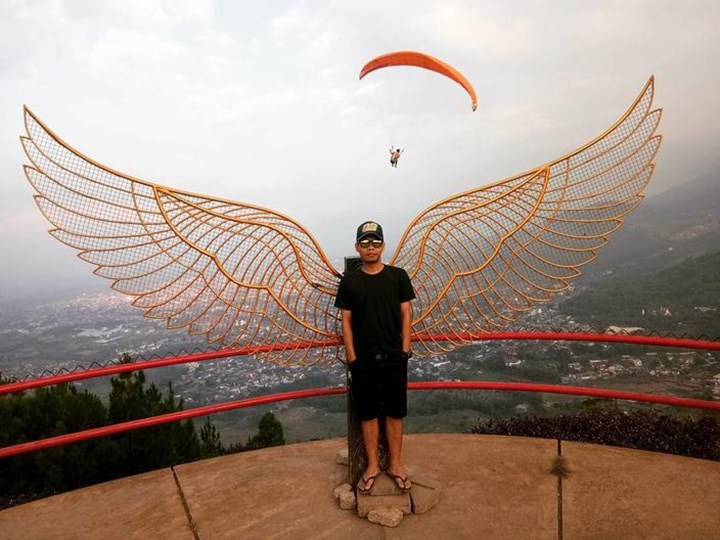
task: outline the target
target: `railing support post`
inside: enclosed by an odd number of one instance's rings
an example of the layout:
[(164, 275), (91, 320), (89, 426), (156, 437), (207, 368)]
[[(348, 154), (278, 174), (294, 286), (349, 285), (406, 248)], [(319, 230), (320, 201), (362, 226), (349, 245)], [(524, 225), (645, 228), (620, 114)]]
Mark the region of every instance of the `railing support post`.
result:
[(355, 413), (352, 392), (352, 377), (346, 363), (347, 411), (347, 421), (348, 467), (348, 483), (355, 488), (366, 466), (367, 460), (362, 435), (361, 422)]

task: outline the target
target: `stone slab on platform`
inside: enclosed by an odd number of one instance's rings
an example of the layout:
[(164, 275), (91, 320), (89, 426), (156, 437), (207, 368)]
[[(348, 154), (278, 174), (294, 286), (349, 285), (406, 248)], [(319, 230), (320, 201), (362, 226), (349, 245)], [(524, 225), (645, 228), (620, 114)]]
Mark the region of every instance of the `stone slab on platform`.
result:
[(412, 487), (410, 493), (412, 505), (412, 512), (415, 514), (423, 514), (429, 511), (439, 502), (442, 492), (442, 488), (440, 483), (432, 479), (411, 475)]
[(193, 534), (185, 514), (171, 469), (163, 469), (56, 495), (0, 512), (0, 540), (72, 539), (97, 540), (123, 539), (193, 540)]
[(570, 472), (563, 482), (563, 529), (565, 538), (605, 539), (610, 538), (657, 539), (720, 538), (720, 463), (711, 461), (629, 449), (578, 443), (562, 442), (562, 452)]
[(357, 515), (360, 517), (367, 517), (370, 512), (375, 509), (385, 508), (398, 510), (403, 514), (411, 514), (411, 503), (410, 494), (406, 493), (386, 495), (380, 495), (364, 494), (357, 491)]
[(385, 495), (403, 495), (405, 492), (399, 488), (394, 480), (390, 476), (385, 473), (380, 473), (377, 477), (370, 491), (372, 496)]

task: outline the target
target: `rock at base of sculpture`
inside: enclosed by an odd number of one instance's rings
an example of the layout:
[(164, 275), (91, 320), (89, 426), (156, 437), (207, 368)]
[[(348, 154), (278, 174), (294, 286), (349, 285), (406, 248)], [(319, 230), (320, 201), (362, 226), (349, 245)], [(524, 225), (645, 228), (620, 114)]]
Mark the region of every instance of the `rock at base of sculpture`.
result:
[(403, 518), (403, 512), (396, 508), (377, 508), (370, 511), (367, 517), (369, 521), (386, 527), (397, 527), (401, 522)]
[(412, 510), (413, 514), (422, 514), (427, 512), (435, 506), (439, 500), (442, 492), (440, 484), (434, 480), (427, 478), (412, 476), (411, 479), (413, 486), (410, 492), (412, 504)]
[(347, 466), (349, 462), (348, 453), (348, 448), (344, 448), (340, 450), (339, 450), (336, 455), (336, 463), (338, 464)]
[(344, 492), (352, 492), (352, 488), (349, 483), (345, 483), (335, 487), (332, 492), (333, 497), (337, 499), (338, 499), (340, 495)]
[(370, 511), (381, 508), (390, 508), (397, 509), (404, 514), (411, 514), (411, 504), (410, 493), (404, 492), (399, 495), (380, 495), (366, 494), (357, 492), (357, 509), (359, 517), (367, 517)]
[(346, 491), (341, 493), (340, 494), (338, 500), (341, 509), (346, 510), (351, 510), (355, 509), (357, 505), (356, 496), (354, 492), (350, 491)]
[[(442, 493), (442, 486), (437, 480), (415, 473), (408, 475), (412, 484), (412, 489), (406, 492), (400, 489), (390, 476), (381, 473), (376, 479), (369, 493), (355, 492), (350, 484), (346, 482), (333, 488), (333, 497), (339, 501), (340, 508), (345, 510), (356, 509), (359, 517), (363, 517), (374, 523), (389, 527), (397, 527), (405, 514), (423, 514), (431, 510), (438, 502)], [(344, 450), (340, 450), (337, 454), (337, 463)], [(338, 467), (347, 471), (347, 467)]]

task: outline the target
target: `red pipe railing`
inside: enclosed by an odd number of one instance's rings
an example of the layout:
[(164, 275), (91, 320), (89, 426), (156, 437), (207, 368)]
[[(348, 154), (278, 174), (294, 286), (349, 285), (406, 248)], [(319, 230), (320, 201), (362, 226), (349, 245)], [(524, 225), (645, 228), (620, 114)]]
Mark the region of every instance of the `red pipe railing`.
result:
[[(243, 356), (266, 352), (279, 351), (289, 349), (303, 349), (329, 345), (328, 342), (313, 342), (309, 341), (300, 343), (267, 345), (259, 347), (255, 346), (233, 349), (225, 349), (200, 353), (136, 362), (121, 363), (103, 367), (33, 379), (0, 385), (0, 395), (23, 391), (30, 389), (104, 376), (108, 376), (133, 371), (151, 369), (186, 363), (205, 361), (236, 356)], [(335, 345), (340, 344), (339, 340), (330, 344)]]
[[(335, 387), (294, 391), (244, 399), (120, 423), (1, 448), (0, 458), (8, 457), (99, 437), (162, 424), (243, 408), (283, 401), (347, 393), (345, 387)], [(648, 394), (583, 387), (527, 383), (466, 381), (441, 381), (437, 382), (412, 382), (407, 385), (410, 390), (486, 390), (519, 391), (564, 394), (627, 400), (720, 411), (720, 402), (716, 402), (663, 395)]]
[[(195, 362), (290, 349), (301, 349), (325, 346), (342, 345), (339, 340), (291, 343), (228, 349), (137, 362), (118, 364), (99, 368), (38, 378), (0, 385), (0, 395), (28, 390), (41, 387), (133, 371), (150, 369), (185, 363)], [(465, 341), (510, 340), (538, 340), (607, 342), (705, 350), (720, 350), (720, 341), (700, 340), (651, 336), (590, 333), (556, 332), (500, 332), (474, 334), (468, 333), (452, 334), (421, 334), (413, 336), (413, 341), (441, 341), (458, 340)]]
[(438, 381), (434, 382), (417, 382), (408, 384), (408, 388), (412, 390), (482, 390), (521, 391), (540, 393), (551, 393), (560, 394), (644, 402), (667, 405), (720, 411), (720, 402), (658, 394), (651, 394), (586, 387), (533, 383), (524, 383), (489, 381)]
[[(467, 341), (500, 340), (539, 340), (611, 342), (666, 347), (699, 349), (720, 351), (720, 341), (703, 340), (697, 339), (639, 335), (592, 333), (572, 332), (554, 332), (520, 331), (518, 332), (469, 333), (462, 333), (446, 336), (452, 339)], [(442, 341), (443, 335), (417, 335), (418, 341)]]

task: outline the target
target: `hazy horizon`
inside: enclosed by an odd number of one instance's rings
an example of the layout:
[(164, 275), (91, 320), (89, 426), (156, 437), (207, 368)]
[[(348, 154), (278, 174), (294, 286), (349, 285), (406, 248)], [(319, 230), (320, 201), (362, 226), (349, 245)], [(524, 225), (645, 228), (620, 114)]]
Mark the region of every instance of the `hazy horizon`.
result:
[[(93, 268), (46, 233), (50, 226), (35, 206), (21, 167), (27, 162), (17, 137), (24, 132), (21, 106), (25, 104), (58, 135), (83, 154), (121, 172), (172, 187), (273, 208), (305, 224), (332, 260), (352, 252), (353, 227), (368, 217), (383, 222), (392, 252), (406, 224), (424, 207), (447, 196), (514, 175), (565, 154), (606, 131), (631, 104), (651, 74), (656, 78), (655, 106), (665, 109), (659, 131), (664, 136), (649, 197), (720, 169), (717, 90), (720, 85), (718, 62), (720, 5), (710, 1), (655, 1), (586, 3), (562, 2), (393, 2), (394, 17), (380, 1), (355, 4), (285, 2), (252, 5), (216, 2), (40, 0), (0, 5), (2, 52), (0, 59), (0, 172), (3, 178), (0, 202), (0, 245), (5, 253), (0, 297), (60, 297), (109, 289), (110, 282), (91, 275)], [(462, 89), (434, 73), (408, 69), (378, 71), (358, 82), (360, 66), (377, 54), (400, 49), (422, 50), (455, 65), (474, 84), (480, 103), (474, 114)], [(407, 148), (397, 170), (387, 164), (387, 148), (394, 143)]]

